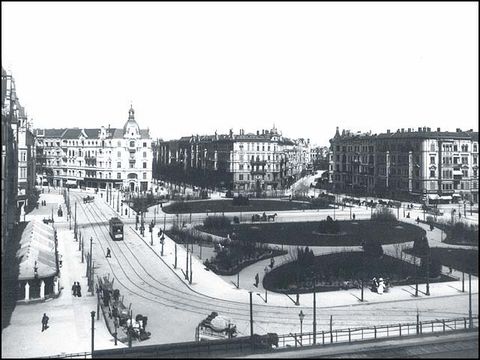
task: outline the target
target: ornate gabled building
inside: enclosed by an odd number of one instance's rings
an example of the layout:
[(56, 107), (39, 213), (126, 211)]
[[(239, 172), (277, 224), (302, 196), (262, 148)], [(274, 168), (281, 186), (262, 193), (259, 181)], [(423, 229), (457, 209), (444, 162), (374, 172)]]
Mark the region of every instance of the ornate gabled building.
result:
[(456, 202), (463, 200), (478, 203), (478, 133), (472, 130), (464, 131), (457, 128), (455, 132), (433, 131), (427, 127), (419, 128), (417, 132), (411, 128), (378, 134), (353, 133), (343, 130), (341, 135), (338, 130), (331, 141), (330, 181), (335, 190), (353, 192), (360, 194), (374, 194), (382, 196), (404, 195), (426, 201)]
[(103, 127), (91, 129), (79, 128), (57, 129), (36, 129), (38, 175), (42, 183), (54, 186), (74, 186), (100, 188), (120, 188), (131, 191), (145, 191), (151, 189), (152, 169), (152, 141), (148, 129), (141, 129), (135, 119), (133, 106), (129, 111), (128, 119), (122, 128)]

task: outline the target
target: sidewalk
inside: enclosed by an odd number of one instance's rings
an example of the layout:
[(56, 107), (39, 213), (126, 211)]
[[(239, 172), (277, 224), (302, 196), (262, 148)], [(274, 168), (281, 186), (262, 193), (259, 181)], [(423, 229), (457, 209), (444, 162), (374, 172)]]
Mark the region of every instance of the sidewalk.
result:
[[(62, 254), (62, 266), (60, 270), (60, 285), (61, 291), (59, 297), (41, 302), (15, 306), (10, 324), (2, 333), (2, 357), (12, 358), (35, 357), (54, 355), (66, 353), (91, 352), (91, 311), (97, 311), (97, 298), (87, 293), (86, 264), (81, 262), (81, 254), (78, 250), (78, 242), (74, 242), (73, 231), (69, 231), (65, 215), (59, 222), (55, 213), (55, 225), (57, 229), (59, 254)], [(99, 321), (95, 320), (95, 349), (114, 348), (113, 338), (109, 333), (101, 315)], [(43, 218), (46, 211), (50, 211), (50, 205), (57, 207), (60, 202), (65, 210), (62, 195), (51, 194), (41, 194), (40, 200), (47, 200), (47, 207), (40, 207), (27, 216), (27, 221), (34, 217)], [(71, 287), (74, 281), (80, 281), (82, 292), (82, 297), (74, 297), (71, 292)], [(49, 318), (49, 328), (41, 333), (41, 318), (44, 312)], [(118, 346), (124, 346), (121, 342)]]

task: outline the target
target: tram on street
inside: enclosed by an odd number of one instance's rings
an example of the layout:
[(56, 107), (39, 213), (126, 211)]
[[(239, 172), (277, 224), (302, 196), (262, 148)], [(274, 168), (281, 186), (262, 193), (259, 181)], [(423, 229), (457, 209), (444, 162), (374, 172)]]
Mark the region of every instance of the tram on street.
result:
[(109, 233), (112, 239), (116, 241), (117, 240), (123, 240), (124, 236), (123, 226), (124, 228), (124, 226), (122, 221), (117, 217), (114, 217), (109, 220)]

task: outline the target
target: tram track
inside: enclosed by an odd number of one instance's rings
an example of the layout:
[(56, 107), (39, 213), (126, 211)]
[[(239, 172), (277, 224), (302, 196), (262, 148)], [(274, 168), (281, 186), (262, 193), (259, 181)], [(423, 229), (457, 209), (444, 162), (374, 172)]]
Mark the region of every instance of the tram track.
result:
[[(127, 263), (129, 268), (135, 273), (130, 276), (125, 272), (125, 268), (115, 251), (112, 252), (128, 283), (132, 284), (133, 288), (120, 279), (109, 261), (107, 261), (114, 277), (127, 290), (144, 299), (169, 307), (198, 314), (204, 315), (208, 308), (215, 312), (223, 308), (226, 314), (244, 321), (249, 321), (248, 303), (244, 303), (215, 298), (192, 290), (182, 281), (183, 285), (190, 289), (188, 292), (163, 284), (153, 277), (134, 253), (126, 241), (121, 242), (134, 259), (131, 260), (138, 263), (148, 277), (158, 284), (161, 288), (146, 281), (137, 271), (118, 242), (113, 241), (103, 225), (109, 223), (108, 219), (96, 203), (90, 203), (96, 206), (84, 207), (80, 206), (88, 219), (97, 238), (104, 256), (106, 252), (100, 239), (106, 240), (106, 244), (111, 246), (112, 241)], [(299, 321), (297, 315), (292, 316), (292, 310), (300, 309), (307, 311), (312, 309), (304, 307), (288, 307), (254, 304), (261, 309), (254, 310), (255, 322), (266, 323), (291, 326)], [(400, 309), (390, 308), (385, 316), (392, 322), (405, 320), (405, 318), (412, 315), (414, 309)], [(131, 276), (139, 278), (142, 283), (150, 287), (155, 293), (139, 285)], [(345, 309), (338, 309), (331, 308), (328, 313), (336, 315), (338, 311), (345, 313)], [(144, 249), (148, 247), (150, 251), (154, 251), (142, 240), (140, 248)], [(99, 233), (94, 228), (94, 223), (99, 229), (103, 236), (99, 237)], [(102, 221), (99, 212), (107, 221)], [(140, 294), (135, 288), (147, 294)], [(371, 313), (371, 309), (366, 309), (362, 312), (367, 311)], [(101, 221), (90, 221), (93, 218)], [(437, 309), (434, 314), (440, 315)], [(86, 215), (88, 210), (91, 215)], [(395, 318), (391, 318), (394, 312)], [(164, 264), (167, 269), (171, 269)]]

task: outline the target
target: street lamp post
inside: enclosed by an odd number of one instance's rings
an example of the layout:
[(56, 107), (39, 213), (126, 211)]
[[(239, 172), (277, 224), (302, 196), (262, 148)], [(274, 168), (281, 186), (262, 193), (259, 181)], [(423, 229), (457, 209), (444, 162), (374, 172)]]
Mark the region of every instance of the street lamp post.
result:
[(300, 333), (301, 343), (303, 343), (303, 320), (305, 316), (302, 310), (301, 310), (299, 314), (300, 324)]
[(94, 348), (94, 327), (95, 315), (95, 311), (91, 311), (91, 353), (93, 358)]

